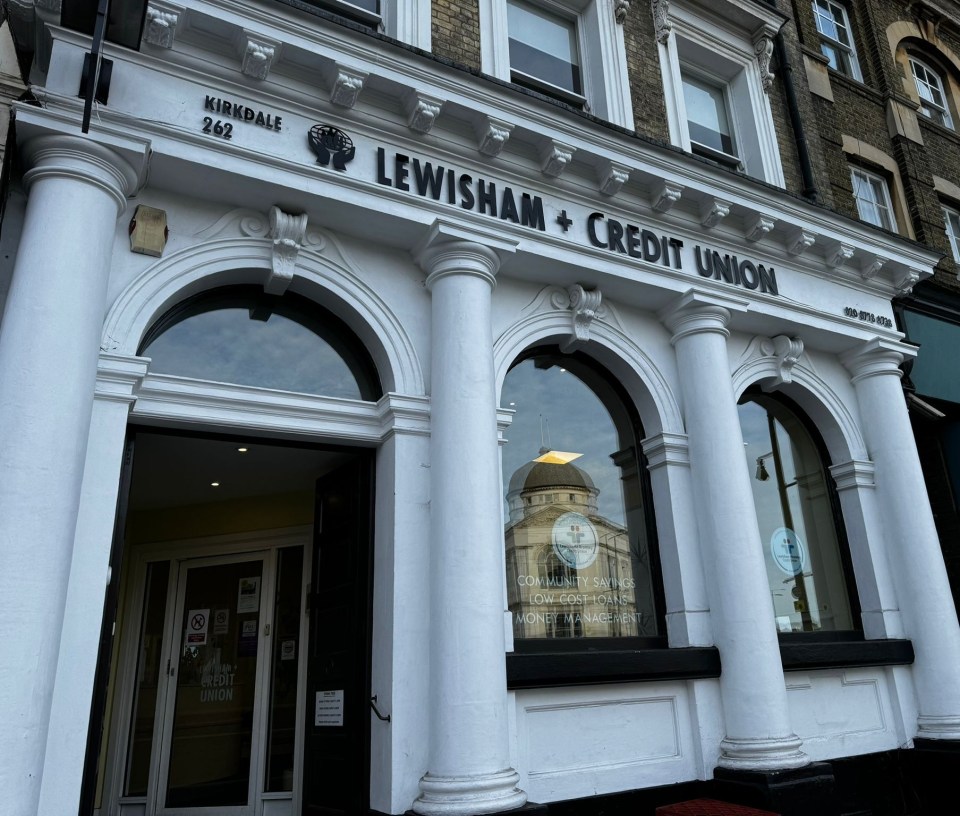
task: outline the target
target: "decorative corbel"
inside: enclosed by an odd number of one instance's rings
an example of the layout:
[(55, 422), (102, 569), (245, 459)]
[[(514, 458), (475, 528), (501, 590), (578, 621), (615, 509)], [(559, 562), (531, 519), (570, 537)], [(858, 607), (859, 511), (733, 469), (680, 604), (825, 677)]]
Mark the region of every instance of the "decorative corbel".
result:
[(266, 80), (279, 52), (280, 42), (243, 29), (241, 35), (240, 46), (242, 53), (242, 60), (241, 71), (245, 75), (258, 80)]
[(907, 295), (920, 280), (920, 274), (918, 270), (908, 268), (898, 272), (894, 275), (893, 282), (898, 295)]
[(801, 255), (811, 246), (816, 242), (816, 234), (798, 227), (793, 232), (788, 239), (786, 246), (787, 250), (790, 255), (797, 256)]
[(773, 82), (774, 76), (770, 68), (774, 46), (774, 40), (769, 36), (765, 34), (759, 37), (754, 43), (754, 50), (758, 63), (762, 86), (765, 92), (768, 92)]
[(853, 246), (839, 241), (833, 241), (825, 250), (825, 262), (828, 267), (832, 269), (840, 267), (853, 256), (855, 249)]
[(655, 29), (655, 36), (658, 43), (665, 44), (669, 38), (672, 28), (672, 23), (669, 17), (669, 0), (652, 0), (652, 11)]
[(338, 65), (336, 67), (337, 74), (334, 80), (330, 95), (330, 101), (334, 104), (347, 108), (354, 107), (368, 75), (368, 73)]
[(541, 150), (541, 169), (544, 174), (551, 177), (559, 177), (572, 159), (573, 155), (576, 151), (575, 147), (561, 143), (549, 138)]
[(484, 116), (476, 127), (476, 131), (478, 142), (478, 150), (483, 154), (490, 157), (495, 157), (499, 155), (510, 136), (515, 125), (503, 121)]
[(650, 201), (651, 206), (655, 211), (663, 213), (668, 212), (681, 198), (685, 186), (669, 181), (663, 181), (653, 190)]
[(715, 227), (724, 218), (730, 213), (731, 203), (711, 196), (708, 196), (702, 203), (700, 211), (701, 225), (705, 228), (709, 229)]
[(151, 0), (147, 6), (146, 23), (144, 27), (143, 41), (157, 47), (171, 49), (174, 43), (181, 16), (184, 11), (183, 7), (156, 0)]
[(766, 356), (776, 358), (777, 373), (773, 378), (773, 385), (780, 385), (792, 382), (792, 370), (799, 360), (804, 350), (804, 343), (799, 337), (791, 338), (785, 335), (779, 335), (772, 338), (764, 338), (760, 344), (760, 350)]
[(614, 14), (616, 22), (622, 25), (625, 21), (628, 12), (629, 12), (631, 4), (630, 0), (615, 0), (614, 9)]
[(272, 240), (271, 271), (264, 285), (265, 292), (272, 295), (281, 295), (285, 292), (292, 280), (299, 252), (306, 234), (308, 218), (306, 214), (295, 215), (287, 214), (274, 205), (270, 210), (270, 236)]
[(876, 276), (885, 264), (886, 259), (875, 255), (867, 255), (861, 260), (860, 275), (865, 280), (871, 280)]
[(601, 193), (608, 196), (612, 196), (619, 192), (623, 185), (629, 180), (630, 174), (630, 170), (628, 166), (611, 161), (607, 161), (602, 164), (598, 174), (599, 188)]
[(776, 220), (756, 213), (752, 218), (748, 218), (746, 224), (745, 239), (751, 242), (757, 242), (767, 235), (776, 226)]
[(562, 345), (562, 350), (568, 354), (590, 340), (590, 327), (594, 319), (603, 317), (606, 311), (602, 304), (602, 293), (599, 289), (588, 290), (579, 284), (575, 284), (566, 290), (572, 318), (572, 328), (571, 335), (568, 341)]
[(429, 132), (440, 113), (444, 100), (414, 90), (406, 96), (404, 101), (408, 127), (417, 132), (424, 134)]

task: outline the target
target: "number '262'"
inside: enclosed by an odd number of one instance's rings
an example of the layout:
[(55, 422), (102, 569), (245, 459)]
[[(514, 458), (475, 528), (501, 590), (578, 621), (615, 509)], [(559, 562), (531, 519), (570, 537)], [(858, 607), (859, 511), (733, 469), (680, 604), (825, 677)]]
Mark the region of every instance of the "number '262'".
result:
[(203, 125), (202, 132), (207, 133), (211, 133), (225, 139), (231, 139), (233, 127), (232, 123), (224, 123), (220, 120), (215, 121), (210, 117), (203, 117)]

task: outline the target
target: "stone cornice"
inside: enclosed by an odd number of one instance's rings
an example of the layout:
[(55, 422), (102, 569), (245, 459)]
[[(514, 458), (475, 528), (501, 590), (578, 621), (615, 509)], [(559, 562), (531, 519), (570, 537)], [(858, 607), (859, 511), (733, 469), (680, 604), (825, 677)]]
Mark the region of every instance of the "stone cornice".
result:
[[(599, 186), (608, 194), (615, 191), (617, 203), (627, 207), (635, 196), (643, 214), (649, 206), (669, 217), (684, 218), (719, 200), (730, 206), (730, 214), (713, 229), (729, 243), (749, 235), (762, 250), (791, 255), (790, 266), (806, 274), (849, 281), (854, 288), (890, 298), (917, 274), (926, 277), (940, 256), (915, 243), (875, 230), (764, 183), (729, 173), (675, 150), (658, 146), (631, 134), (490, 83), (449, 66), (431, 61), (432, 71), (423, 71), (423, 55), (338, 27), (320, 25), (306, 32), (288, 9), (269, 18), (252, 8), (248, 19), (217, 1), (189, 3), (191, 16), (223, 12), (225, 22), (241, 21), (259, 36), (276, 39), (284, 56), (298, 49), (337, 55), (327, 64), (367, 76), (353, 110), (330, 104), (321, 87), (310, 99), (295, 90), (288, 75), (275, 72), (256, 89), (244, 84), (238, 66), (218, 65), (203, 57), (194, 36), (189, 48), (157, 49), (145, 54), (107, 48), (110, 58), (134, 61), (149, 69), (208, 88), (212, 80), (222, 92), (279, 108), (283, 113), (319, 119), (350, 117), (352, 132), (363, 131), (370, 106), (378, 107), (378, 120), (393, 115), (409, 137), (416, 139), (429, 128), (431, 138), (451, 144), (464, 127), (482, 130), (484, 123), (499, 122), (513, 130), (500, 148), (504, 156), (543, 150), (543, 144), (563, 145), (570, 155), (559, 182), (543, 174), (536, 184), (544, 192), (573, 175), (604, 175)], [(181, 128), (146, 117), (136, 120), (139, 131), (173, 145), (184, 141), (229, 155), (234, 145), (213, 143)], [(37, 90), (66, 124), (75, 118), (80, 106), (74, 98)], [(130, 116), (105, 107), (99, 111), (101, 131), (130, 132)], [(404, 99), (429, 99), (429, 122), (406, 107), (389, 110), (399, 88)], [(827, 256), (832, 245), (850, 246), (852, 254), (830, 269)], [(257, 156), (256, 162), (289, 172), (292, 166), (282, 156)], [(83, 48), (84, 36), (54, 28), (56, 39)], [(872, 280), (862, 280), (861, 273), (880, 257), (884, 263)], [(448, 161), (468, 164), (468, 158), (448, 155)], [(602, 168), (617, 167), (612, 183)], [(336, 178), (335, 183), (353, 185), (354, 179)], [(757, 231), (756, 226), (770, 222), (771, 229)], [(662, 196), (664, 190), (683, 194)], [(429, 155), (436, 147), (424, 147)]]

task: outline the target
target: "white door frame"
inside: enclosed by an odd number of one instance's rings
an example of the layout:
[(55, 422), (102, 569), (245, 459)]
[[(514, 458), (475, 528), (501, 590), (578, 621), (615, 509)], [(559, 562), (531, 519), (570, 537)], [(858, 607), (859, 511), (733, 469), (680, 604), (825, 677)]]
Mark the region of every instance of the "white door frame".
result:
[[(165, 709), (172, 716), (172, 700), (175, 694), (176, 681), (161, 668), (158, 686), (150, 774), (146, 796), (122, 797), (130, 732), (143, 611), (142, 592), (150, 562), (169, 561), (171, 574), (167, 590), (161, 666), (174, 661), (180, 639), (178, 619), (187, 570), (191, 567), (263, 558), (264, 566), (261, 594), (261, 609), (273, 609), (275, 591), (272, 578), (276, 573), (277, 552), (283, 548), (302, 545), (304, 554), (301, 597), (300, 655), (308, 638), (308, 618), (305, 607), (312, 552), (312, 529), (301, 527), (205, 537), (136, 546), (129, 551), (129, 569), (124, 569), (121, 615), (118, 619), (120, 646), (117, 662), (110, 722), (102, 812), (160, 814), (183, 816), (209, 816), (211, 808), (163, 808), (161, 779), (165, 781), (168, 749), (162, 745), (169, 736), (170, 716), (161, 719)], [(270, 663), (264, 624), (273, 622), (261, 614), (258, 636), (258, 654), (269, 658), (257, 662), (258, 700), (254, 715), (254, 738), (251, 750), (253, 757), (248, 805), (228, 810), (238, 816), (260, 816), (264, 800), (289, 799), (292, 813), (299, 812), (303, 736), (297, 731), (292, 795), (263, 794), (264, 747), (259, 743), (266, 727)], [(301, 722), (305, 712), (306, 661), (301, 658), (298, 667), (297, 723)], [(217, 808), (217, 813), (228, 813), (227, 809)]]

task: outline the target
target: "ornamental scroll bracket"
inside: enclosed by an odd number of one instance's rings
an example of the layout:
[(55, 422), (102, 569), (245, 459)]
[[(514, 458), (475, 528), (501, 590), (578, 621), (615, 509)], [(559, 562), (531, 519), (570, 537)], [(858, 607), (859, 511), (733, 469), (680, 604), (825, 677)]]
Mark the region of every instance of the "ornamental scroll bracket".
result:
[(244, 75), (260, 80), (266, 80), (279, 52), (280, 42), (260, 35), (247, 30), (243, 30), (239, 42), (239, 49), (241, 53), (241, 70)]
[(271, 270), (264, 284), (264, 291), (272, 295), (282, 295), (292, 281), (299, 253), (306, 235), (308, 218), (306, 214), (294, 215), (284, 212), (274, 205), (270, 210), (270, 235), (272, 239), (271, 258)]
[(618, 24), (623, 24), (630, 9), (631, 4), (630, 0), (615, 0), (614, 9), (614, 13), (615, 19)]
[(657, 42), (664, 44), (668, 41), (672, 28), (672, 23), (669, 16), (669, 0), (652, 0), (651, 5), (655, 29), (655, 35)]
[(773, 83), (774, 75), (771, 69), (771, 64), (774, 47), (774, 40), (767, 34), (763, 34), (754, 41), (754, 51), (758, 64), (762, 86), (765, 92), (768, 92)]
[(574, 284), (565, 291), (560, 290), (556, 291), (552, 299), (553, 305), (559, 308), (570, 308), (572, 321), (571, 334), (568, 340), (560, 346), (563, 353), (570, 353), (581, 347), (590, 340), (590, 326), (595, 319), (605, 317), (607, 309), (602, 305), (602, 293), (599, 289), (588, 290), (579, 284)]
[(173, 48), (179, 22), (184, 11), (183, 7), (156, 0), (152, 0), (147, 7), (146, 25), (144, 26), (143, 41), (156, 47), (169, 49)]
[(766, 383), (771, 387), (792, 383), (792, 370), (798, 362), (804, 351), (803, 341), (799, 337), (791, 338), (785, 335), (779, 335), (772, 338), (761, 339), (760, 350), (766, 357), (775, 357), (777, 373)]

